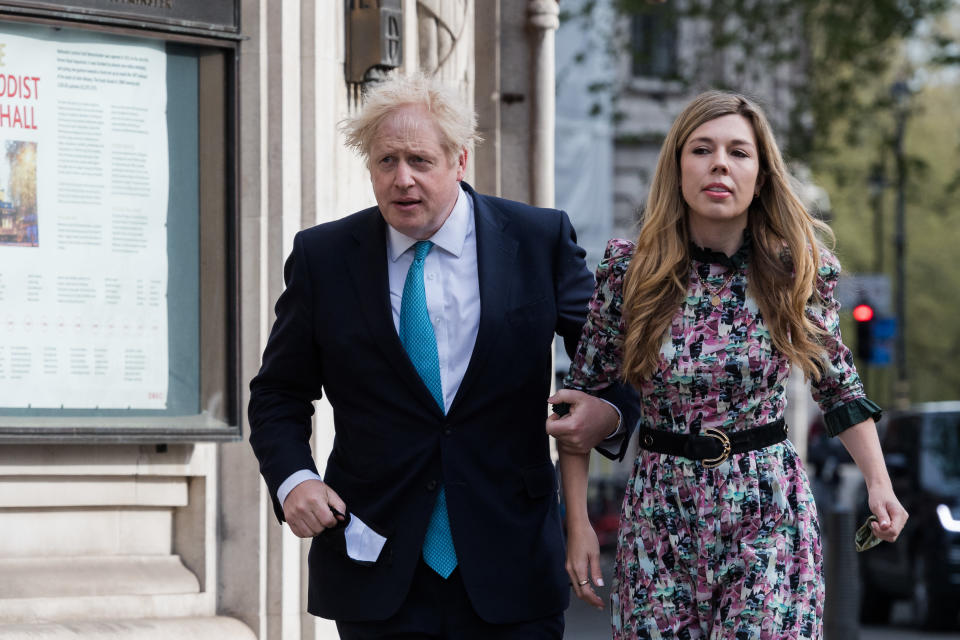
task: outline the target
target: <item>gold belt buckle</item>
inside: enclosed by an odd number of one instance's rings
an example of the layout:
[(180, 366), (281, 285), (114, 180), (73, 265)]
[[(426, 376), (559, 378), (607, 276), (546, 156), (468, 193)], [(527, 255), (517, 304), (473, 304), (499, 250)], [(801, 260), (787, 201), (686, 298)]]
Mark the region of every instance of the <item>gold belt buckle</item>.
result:
[(728, 436), (722, 430), (714, 428), (708, 428), (703, 431), (705, 436), (714, 438), (720, 441), (723, 448), (721, 455), (715, 458), (702, 460), (702, 463), (705, 468), (715, 468), (721, 464), (729, 458), (731, 451), (731, 442)]

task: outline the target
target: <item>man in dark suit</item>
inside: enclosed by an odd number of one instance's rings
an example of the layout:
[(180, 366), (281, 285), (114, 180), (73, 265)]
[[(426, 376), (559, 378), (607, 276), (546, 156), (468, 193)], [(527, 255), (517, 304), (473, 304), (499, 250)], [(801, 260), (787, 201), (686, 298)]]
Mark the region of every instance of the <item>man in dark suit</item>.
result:
[[(314, 537), (309, 558), (309, 612), (336, 620), (342, 638), (560, 638), (569, 597), (555, 476), (544, 425), (551, 375), (551, 342), (557, 332), (571, 354), (579, 336), (593, 284), (566, 213), (481, 195), (462, 181), (475, 131), (475, 117), (452, 92), (430, 79), (396, 77), (368, 94), (363, 111), (344, 125), (348, 142), (366, 158), (378, 206), (298, 233), (285, 268), (286, 289), (276, 304), (276, 319), (258, 375), (251, 381), (250, 438), (279, 517), (300, 537)], [(324, 391), (333, 409), (335, 440), (321, 480), (310, 449), (312, 404)]]

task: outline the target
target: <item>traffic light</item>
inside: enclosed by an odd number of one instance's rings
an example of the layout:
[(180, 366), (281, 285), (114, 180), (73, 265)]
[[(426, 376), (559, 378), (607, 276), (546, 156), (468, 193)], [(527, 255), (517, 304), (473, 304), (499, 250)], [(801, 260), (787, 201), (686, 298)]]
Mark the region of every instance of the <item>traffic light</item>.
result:
[(860, 362), (864, 364), (871, 363), (873, 359), (874, 345), (874, 337), (873, 324), (875, 315), (873, 307), (869, 303), (862, 302), (854, 307), (852, 314), (857, 327), (857, 347), (856, 354)]

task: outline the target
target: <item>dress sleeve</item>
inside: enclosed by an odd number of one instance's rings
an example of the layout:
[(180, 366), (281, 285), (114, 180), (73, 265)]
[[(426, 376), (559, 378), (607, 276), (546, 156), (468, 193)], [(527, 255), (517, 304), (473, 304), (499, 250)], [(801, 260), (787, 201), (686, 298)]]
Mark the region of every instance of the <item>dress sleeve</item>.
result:
[(589, 303), (587, 317), (568, 373), (564, 381), (564, 387), (595, 393), (603, 390), (619, 382), (623, 357), (623, 345), (625, 326), (621, 313), (624, 276), (634, 249), (633, 243), (619, 238), (608, 241), (604, 256), (597, 267), (595, 290)]
[(881, 408), (866, 397), (861, 380), (855, 368), (851, 351), (842, 341), (839, 324), (839, 303), (833, 294), (840, 275), (840, 266), (835, 256), (827, 250), (821, 249), (821, 262), (816, 281), (817, 295), (813, 296), (807, 306), (807, 317), (826, 332), (822, 341), (825, 352), (822, 375), (819, 381), (811, 381), (813, 396), (823, 412), (827, 431), (832, 437), (868, 418), (879, 419), (882, 413)]

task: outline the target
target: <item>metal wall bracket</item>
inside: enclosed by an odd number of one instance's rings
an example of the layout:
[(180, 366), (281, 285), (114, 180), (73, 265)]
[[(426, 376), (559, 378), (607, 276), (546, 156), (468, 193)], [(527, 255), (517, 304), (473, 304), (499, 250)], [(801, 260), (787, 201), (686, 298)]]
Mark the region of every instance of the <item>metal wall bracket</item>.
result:
[(401, 0), (346, 0), (346, 55), (345, 71), (347, 81), (351, 83), (364, 83), (375, 79), (384, 72), (400, 66), (403, 58), (403, 20)]

